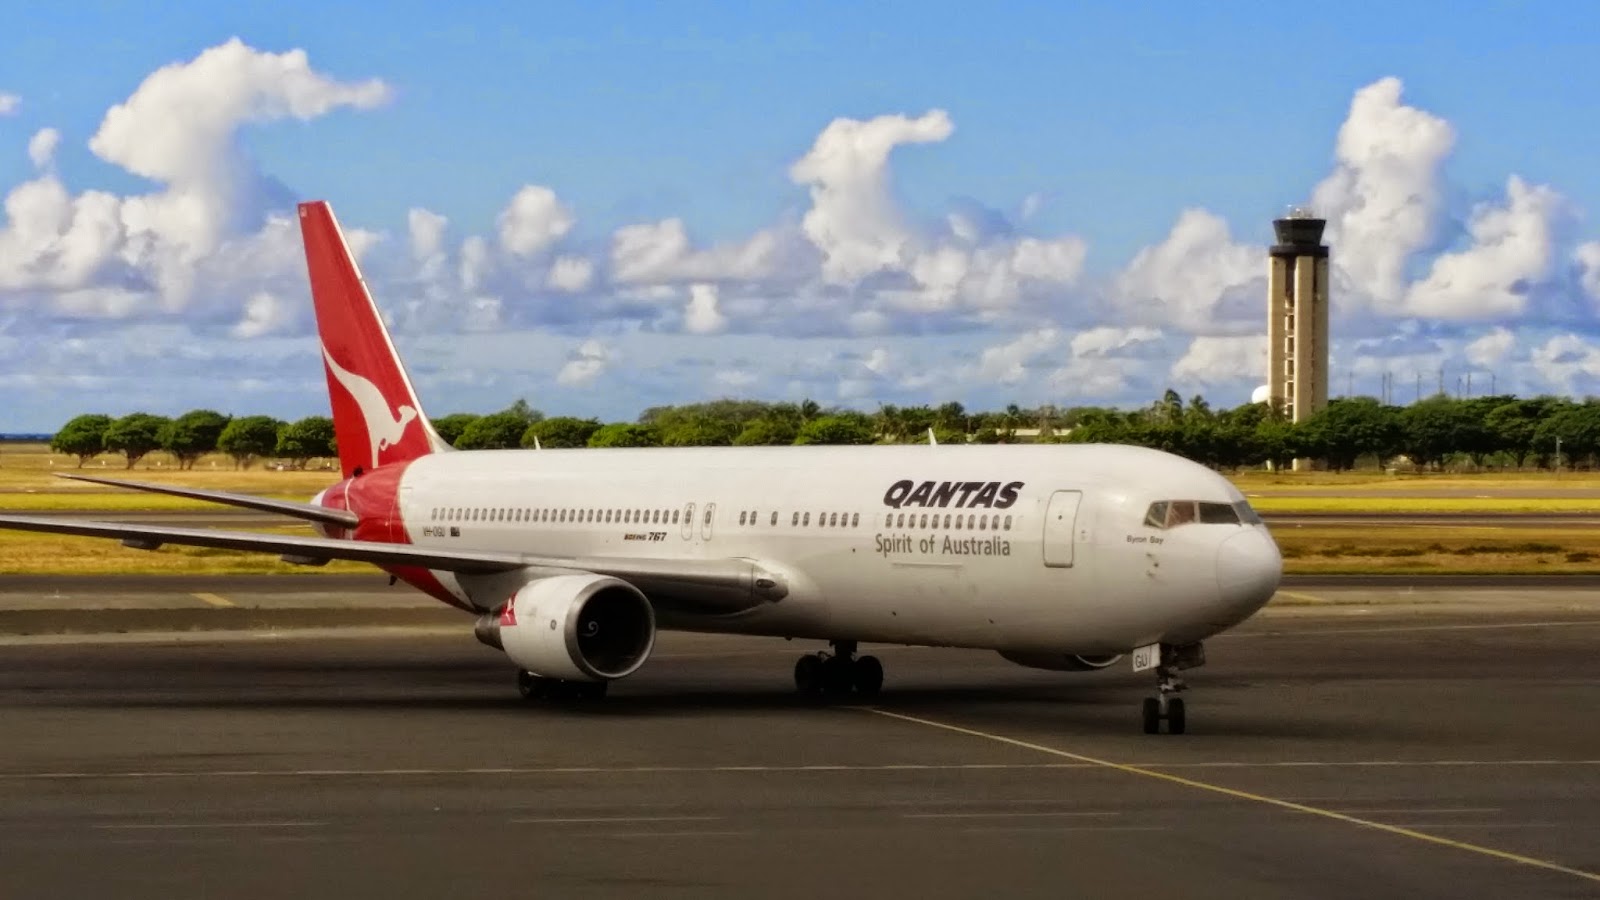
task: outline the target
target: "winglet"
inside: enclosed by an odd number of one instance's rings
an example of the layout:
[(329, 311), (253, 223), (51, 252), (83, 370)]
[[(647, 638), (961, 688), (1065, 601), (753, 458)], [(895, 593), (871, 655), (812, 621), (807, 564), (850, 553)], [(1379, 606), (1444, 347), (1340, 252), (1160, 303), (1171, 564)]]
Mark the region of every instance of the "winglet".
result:
[(929, 445), (934, 446), (938, 445), (937, 439), (933, 428), (930, 426), (927, 432)]

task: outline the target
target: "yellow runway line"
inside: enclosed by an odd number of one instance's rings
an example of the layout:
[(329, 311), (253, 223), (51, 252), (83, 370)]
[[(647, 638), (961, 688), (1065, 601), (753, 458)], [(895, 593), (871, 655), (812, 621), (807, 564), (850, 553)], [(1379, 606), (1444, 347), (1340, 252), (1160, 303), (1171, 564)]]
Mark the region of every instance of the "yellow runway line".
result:
[(218, 594), (205, 592), (194, 592), (192, 596), (213, 607), (226, 608), (230, 608), (235, 607), (235, 604)]
[(1291, 599), (1320, 604), (1328, 602), (1323, 599), (1314, 595), (1302, 592), (1285, 590), (1280, 589), (1276, 591), (1276, 595)]
[(1573, 876), (1600, 884), (1600, 874), (1569, 867), (1548, 861), (1387, 824), (1305, 804), (1283, 800), (1137, 766), (1108, 761), (1013, 738), (923, 718), (896, 713), (872, 707), (857, 707), (864, 711), (889, 718), (940, 729), (1031, 750), (1053, 756), (1253, 802), (1351, 824), (1398, 836)]

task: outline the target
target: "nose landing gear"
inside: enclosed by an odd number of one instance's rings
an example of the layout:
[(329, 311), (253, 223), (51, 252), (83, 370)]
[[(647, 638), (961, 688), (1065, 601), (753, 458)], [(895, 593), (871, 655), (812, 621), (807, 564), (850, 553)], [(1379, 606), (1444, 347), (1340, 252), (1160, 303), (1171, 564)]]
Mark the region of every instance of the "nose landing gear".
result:
[(1177, 674), (1180, 670), (1202, 666), (1205, 661), (1203, 644), (1196, 643), (1180, 646), (1164, 645), (1160, 647), (1160, 663), (1155, 668), (1157, 679), (1157, 696), (1146, 698), (1142, 705), (1142, 721), (1144, 734), (1159, 734), (1161, 722), (1166, 721), (1168, 734), (1180, 735), (1186, 732), (1186, 711), (1183, 699), (1175, 695), (1188, 689), (1187, 683)]
[(804, 655), (797, 661), (794, 671), (795, 686), (800, 694), (811, 696), (845, 696), (853, 691), (863, 697), (875, 697), (881, 689), (883, 681), (883, 668), (879, 660), (871, 655), (856, 657), (857, 641), (831, 641), (832, 653), (822, 652)]

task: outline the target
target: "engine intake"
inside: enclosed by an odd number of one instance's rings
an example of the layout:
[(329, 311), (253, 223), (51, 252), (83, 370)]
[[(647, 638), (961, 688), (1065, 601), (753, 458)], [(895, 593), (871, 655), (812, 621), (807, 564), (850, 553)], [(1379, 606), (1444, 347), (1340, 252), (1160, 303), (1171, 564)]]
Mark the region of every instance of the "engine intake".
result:
[(606, 681), (622, 678), (636, 671), (647, 659), (653, 647), (656, 631), (655, 614), (649, 602), (635, 586), (610, 576), (574, 574), (537, 579), (524, 585), (499, 609), (480, 618), (473, 631), (481, 642), (504, 651), (517, 665), (537, 675), (568, 680)]

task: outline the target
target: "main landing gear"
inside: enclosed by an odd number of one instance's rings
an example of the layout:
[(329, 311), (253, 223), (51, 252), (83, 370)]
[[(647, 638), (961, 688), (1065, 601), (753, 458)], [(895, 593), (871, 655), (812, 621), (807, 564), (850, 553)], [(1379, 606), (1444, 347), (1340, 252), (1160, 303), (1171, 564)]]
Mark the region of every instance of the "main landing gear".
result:
[(1186, 732), (1186, 713), (1184, 701), (1177, 694), (1187, 689), (1187, 683), (1177, 674), (1181, 669), (1195, 668), (1205, 663), (1203, 644), (1195, 643), (1181, 646), (1160, 645), (1160, 662), (1156, 667), (1157, 683), (1157, 696), (1146, 698), (1142, 705), (1142, 720), (1144, 734), (1159, 734), (1161, 722), (1166, 721), (1168, 734), (1180, 735)]
[(609, 682), (571, 681), (536, 675), (526, 670), (519, 670), (517, 674), (517, 687), (522, 697), (527, 700), (578, 701), (602, 699), (606, 694)]
[(856, 656), (857, 641), (831, 641), (832, 653), (822, 652), (804, 655), (796, 663), (794, 673), (796, 688), (802, 695), (815, 696), (821, 695), (842, 696), (854, 692), (863, 697), (875, 697), (881, 689), (884, 675), (880, 661), (874, 656)]

